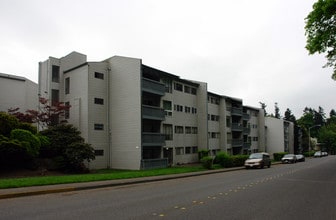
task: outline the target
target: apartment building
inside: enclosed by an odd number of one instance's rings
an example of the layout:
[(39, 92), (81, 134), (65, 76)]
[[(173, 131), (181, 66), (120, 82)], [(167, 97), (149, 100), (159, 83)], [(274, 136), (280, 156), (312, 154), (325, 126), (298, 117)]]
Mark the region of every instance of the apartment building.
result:
[(265, 117), (262, 109), (244, 106), (242, 100), (209, 92), (207, 88), (207, 83), (183, 79), (176, 75), (159, 70), (143, 64), (141, 59), (117, 56), (98, 62), (87, 62), (86, 55), (73, 52), (62, 58), (49, 57), (46, 61), (39, 63), (39, 94), (52, 102), (61, 101), (71, 106), (70, 110), (65, 116), (67, 121), (78, 128), (87, 142), (91, 144), (95, 150), (96, 159), (87, 166), (91, 168), (144, 169), (180, 164), (198, 162), (198, 150), (209, 150), (214, 157), (218, 151), (223, 151), (233, 154), (247, 153), (266, 150), (265, 127)]
[(0, 111), (7, 112), (11, 108), (16, 109), (14, 108), (19, 108), (19, 111), (24, 112), (29, 109), (37, 109), (38, 103), (38, 85), (34, 82), (26, 78), (9, 74), (0, 73)]

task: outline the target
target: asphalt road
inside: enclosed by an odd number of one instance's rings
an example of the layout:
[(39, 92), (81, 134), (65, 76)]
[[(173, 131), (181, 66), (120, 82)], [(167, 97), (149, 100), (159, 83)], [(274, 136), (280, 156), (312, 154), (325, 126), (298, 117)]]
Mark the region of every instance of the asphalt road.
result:
[(117, 187), (113, 187), (90, 190), (6, 199), (0, 200), (0, 219), (111, 219), (115, 220), (124, 219), (211, 219), (330, 219), (336, 219), (336, 156), (330, 156), (322, 158), (308, 159), (304, 162), (272, 166), (272, 168), (244, 170), (178, 179)]

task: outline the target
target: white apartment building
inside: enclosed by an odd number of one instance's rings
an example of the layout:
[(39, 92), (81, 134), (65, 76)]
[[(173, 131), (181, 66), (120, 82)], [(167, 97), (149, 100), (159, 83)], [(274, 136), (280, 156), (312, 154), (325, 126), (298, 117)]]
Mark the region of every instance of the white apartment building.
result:
[(62, 58), (49, 57), (49, 59), (39, 64), (39, 95), (53, 101), (60, 101), (72, 106), (65, 117), (67, 121), (78, 128), (87, 142), (91, 144), (95, 150), (96, 159), (87, 166), (91, 168), (143, 169), (187, 163), (198, 162), (198, 150), (209, 150), (213, 156), (219, 151), (223, 151), (233, 154), (247, 153), (266, 150), (265, 125), (264, 111), (262, 109), (244, 106), (242, 100), (212, 93), (207, 91), (207, 83), (182, 79), (175, 75), (144, 65), (141, 59), (115, 56), (99, 62), (87, 62), (86, 55), (73, 52)]
[(8, 74), (0, 73), (0, 111), (7, 112), (11, 107), (12, 109), (19, 108), (20, 113), (30, 109), (37, 109), (38, 103), (38, 85), (32, 81), (29, 80), (23, 77)]

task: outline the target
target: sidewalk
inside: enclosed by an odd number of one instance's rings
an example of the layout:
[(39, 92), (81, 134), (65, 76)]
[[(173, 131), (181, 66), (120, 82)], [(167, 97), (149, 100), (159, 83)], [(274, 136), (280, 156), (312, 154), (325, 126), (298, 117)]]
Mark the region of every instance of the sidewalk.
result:
[(226, 172), (238, 170), (246, 168), (242, 167), (236, 167), (234, 168), (229, 168), (214, 170), (203, 171), (187, 173), (167, 175), (147, 177), (127, 179), (111, 180), (80, 183), (63, 184), (42, 186), (24, 187), (20, 188), (0, 189), (0, 199), (20, 197), (36, 195), (66, 192), (93, 189), (108, 187), (127, 185), (158, 181), (162, 181), (166, 180), (182, 178), (195, 176), (206, 175), (216, 173)]

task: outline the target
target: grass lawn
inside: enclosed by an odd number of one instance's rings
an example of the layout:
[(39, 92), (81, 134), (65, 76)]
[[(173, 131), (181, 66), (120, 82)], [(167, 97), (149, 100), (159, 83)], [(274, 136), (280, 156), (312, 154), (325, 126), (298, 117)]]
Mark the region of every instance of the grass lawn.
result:
[(19, 178), (8, 178), (0, 179), (0, 189), (22, 187), (35, 186), (50, 185), (68, 183), (76, 183), (83, 182), (98, 181), (118, 179), (122, 179), (143, 177), (164, 175), (175, 174), (190, 172), (194, 172), (206, 170), (200, 165), (199, 166), (189, 167), (178, 167), (158, 169), (148, 170), (131, 171), (127, 170), (98, 170), (94, 173), (84, 174), (69, 175), (53, 176), (29, 177)]

